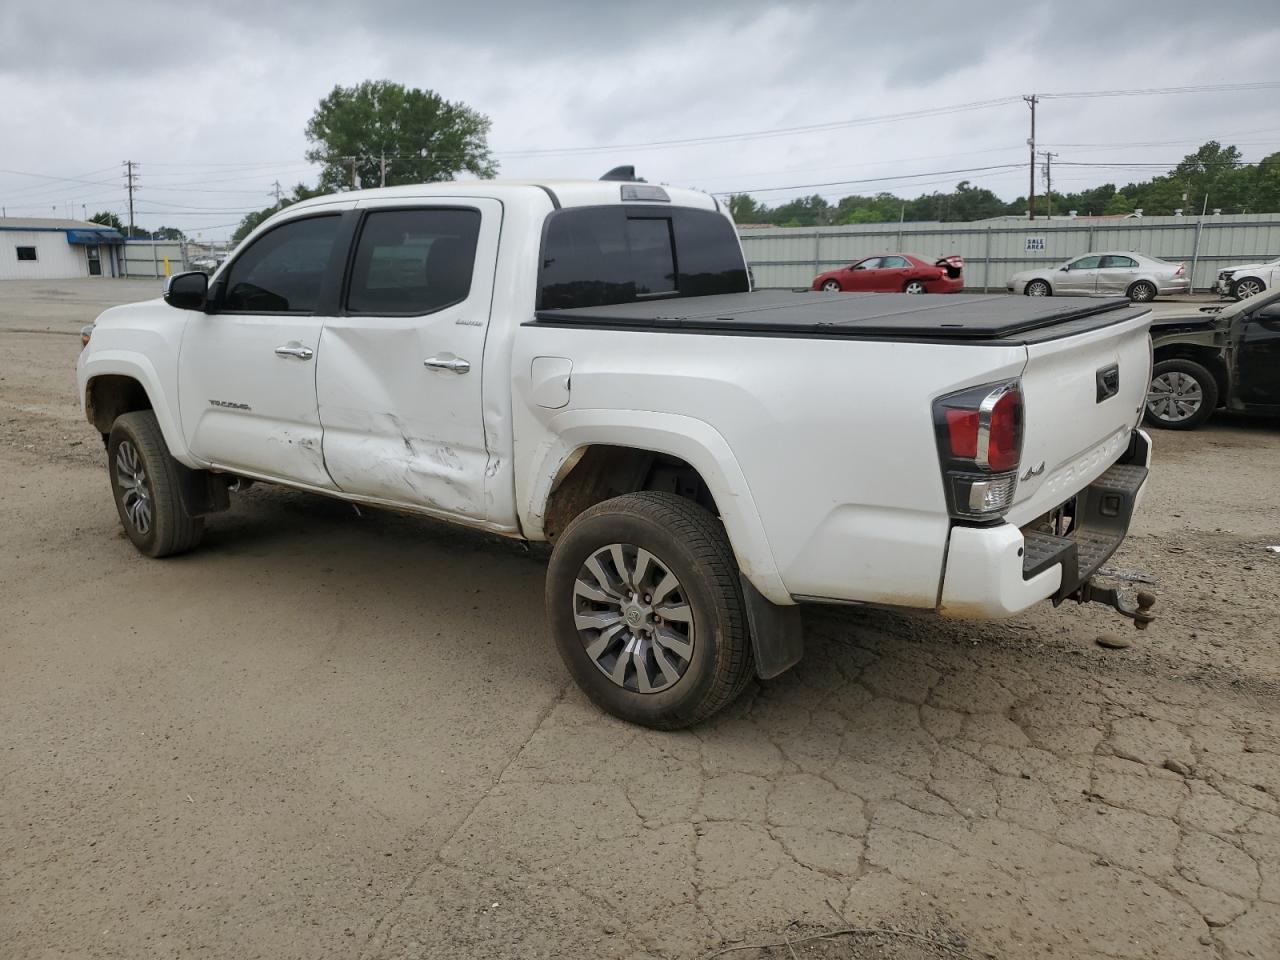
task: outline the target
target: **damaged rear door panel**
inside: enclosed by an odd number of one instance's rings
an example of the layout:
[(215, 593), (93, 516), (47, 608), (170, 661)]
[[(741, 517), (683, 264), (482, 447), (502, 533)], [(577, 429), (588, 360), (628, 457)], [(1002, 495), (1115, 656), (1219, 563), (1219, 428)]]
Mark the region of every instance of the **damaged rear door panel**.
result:
[(433, 197), (427, 202), (366, 201), (354, 245), (339, 316), (326, 321), (315, 375), (326, 468), (343, 493), (398, 503), (475, 521), (487, 520), (484, 493), (488, 456), (482, 414), (482, 362), (491, 306), (502, 206), (494, 199)]

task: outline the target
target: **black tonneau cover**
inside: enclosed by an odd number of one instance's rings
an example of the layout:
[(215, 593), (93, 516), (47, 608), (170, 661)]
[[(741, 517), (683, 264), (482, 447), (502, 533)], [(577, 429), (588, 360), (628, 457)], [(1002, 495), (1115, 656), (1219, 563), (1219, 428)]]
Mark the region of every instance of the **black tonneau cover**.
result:
[(1071, 335), (1137, 317), (1146, 311), (1121, 298), (1036, 298), (1004, 294), (972, 295), (847, 294), (819, 292), (762, 291), (712, 296), (642, 301), (615, 305), (536, 311), (537, 324), (750, 335), (974, 342), (1028, 342)]

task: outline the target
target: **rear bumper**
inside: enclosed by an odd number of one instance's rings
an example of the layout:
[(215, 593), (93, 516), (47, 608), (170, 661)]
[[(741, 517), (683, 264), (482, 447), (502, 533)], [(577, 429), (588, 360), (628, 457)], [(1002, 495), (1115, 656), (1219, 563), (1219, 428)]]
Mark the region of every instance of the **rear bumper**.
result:
[(964, 287), (964, 282), (963, 277), (952, 278), (944, 277), (936, 280), (928, 281), (925, 284), (926, 291), (930, 293), (956, 293), (962, 291)]
[(958, 618), (1003, 618), (1017, 614), (1037, 602), (1052, 598), (1056, 603), (1077, 591), (1118, 548), (1143, 497), (1150, 460), (1150, 440), (1144, 431), (1136, 430), (1127, 453), (1088, 487), (1077, 494), (1078, 515), (1077, 528), (1067, 537), (1021, 529), (1008, 523), (990, 527), (955, 527), (951, 532), (938, 613)]

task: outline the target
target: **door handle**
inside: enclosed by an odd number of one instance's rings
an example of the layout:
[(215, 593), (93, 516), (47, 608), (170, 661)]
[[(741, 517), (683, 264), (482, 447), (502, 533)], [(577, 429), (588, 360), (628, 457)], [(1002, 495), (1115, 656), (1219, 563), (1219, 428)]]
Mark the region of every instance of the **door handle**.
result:
[(315, 352), (310, 348), (305, 346), (295, 341), (279, 346), (274, 351), (277, 356), (293, 358), (301, 360), (309, 360), (313, 358)]
[(450, 353), (447, 353), (424, 360), (424, 367), (449, 370), (457, 374), (465, 374), (470, 370), (471, 366), (468, 360), (457, 357)]

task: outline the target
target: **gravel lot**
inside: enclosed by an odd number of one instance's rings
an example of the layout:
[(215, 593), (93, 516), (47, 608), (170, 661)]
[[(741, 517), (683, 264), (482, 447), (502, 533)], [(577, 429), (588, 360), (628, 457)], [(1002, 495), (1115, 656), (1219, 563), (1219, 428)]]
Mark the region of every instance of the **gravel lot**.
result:
[[(788, 676), (757, 686), (713, 725), (670, 735), (630, 728), (598, 713), (569, 683), (542, 626), (542, 564), (517, 547), (419, 520), (257, 486), (215, 518), (200, 552), (160, 563), (139, 557), (118, 530), (99, 440), (80, 419), (73, 391), (79, 327), (107, 305), (158, 294), (154, 281), (9, 282), (0, 285), (0, 905), (0, 957), (698, 958), (727, 946), (731, 957), (1267, 958), (1280, 957), (1280, 557), (1262, 548), (1280, 542), (1280, 424), (1219, 418), (1197, 434), (1158, 433), (1151, 493), (1117, 564), (1158, 576), (1158, 623), (1141, 635), (1102, 608), (1043, 608), (1004, 624), (947, 623), (888, 612), (812, 610), (807, 660)], [(1101, 650), (1093, 641), (1106, 630), (1134, 640), (1127, 650)], [(802, 937), (849, 927), (882, 931), (803, 941)]]

